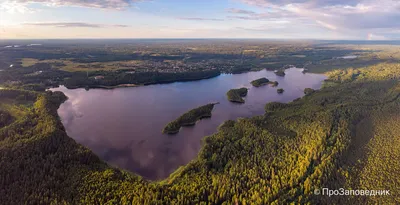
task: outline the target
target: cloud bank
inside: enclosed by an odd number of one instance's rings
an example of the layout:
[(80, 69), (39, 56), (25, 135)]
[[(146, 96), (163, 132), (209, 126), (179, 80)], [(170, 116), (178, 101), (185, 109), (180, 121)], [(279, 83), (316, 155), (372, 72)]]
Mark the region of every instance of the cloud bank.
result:
[(112, 27), (117, 28), (124, 28), (129, 27), (128, 25), (124, 25), (114, 24), (113, 25), (101, 24), (85, 23), (79, 22), (37, 22), (35, 23), (25, 23), (22, 25), (31, 26), (46, 26), (51, 27), (70, 28), (108, 28)]
[(23, 13), (30, 10), (29, 5), (37, 3), (47, 6), (52, 7), (70, 6), (75, 7), (98, 8), (103, 9), (122, 10), (131, 6), (135, 3), (139, 2), (148, 1), (146, 0), (1, 0), (0, 5), (0, 9), (13, 12), (19, 12)]
[(245, 11), (233, 8), (227, 11), (232, 14), (229, 18), (233, 19), (252, 20), (272, 20), (281, 19), (288, 20), (295, 24), (307, 22), (312, 23), (322, 28), (337, 32), (347, 33), (351, 35), (364, 35), (368, 39), (378, 39), (370, 36), (378, 37), (382, 40), (386, 34), (394, 29), (400, 30), (400, 0), (240, 0), (244, 3), (263, 11), (258, 13), (248, 10)]
[(224, 19), (211, 18), (207, 18), (193, 17), (179, 17), (176, 19), (183, 20), (198, 21), (224, 21)]

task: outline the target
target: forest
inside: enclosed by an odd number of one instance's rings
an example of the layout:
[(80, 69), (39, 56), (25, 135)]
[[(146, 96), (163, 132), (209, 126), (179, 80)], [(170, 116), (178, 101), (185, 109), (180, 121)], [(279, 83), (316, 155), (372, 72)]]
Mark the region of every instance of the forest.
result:
[(259, 87), (270, 83), (273, 84), (274, 84), (274, 82), (270, 82), (267, 78), (263, 77), (265, 78), (261, 78), (251, 81), (251, 84), (255, 87)]
[[(190, 71), (177, 73), (153, 72), (132, 72), (124, 70), (112, 71), (93, 71), (89, 73), (81, 71), (73, 72), (68, 72), (53, 68), (50, 64), (36, 64), (28, 67), (8, 69), (8, 70), (1, 72), (7, 75), (0, 75), (0, 83), (5, 87), (14, 88), (18, 88), (37, 91), (43, 91), (47, 88), (63, 85), (70, 89), (79, 88), (110, 88), (125, 84), (145, 85), (163, 83), (168, 83), (180, 81), (190, 81), (211, 78), (220, 75), (220, 70), (198, 71)], [(96, 79), (96, 76), (101, 76), (101, 78)]]
[[(283, 76), (285, 68), (292, 66), (306, 68), (308, 72), (325, 72), (333, 68), (353, 67), (360, 67), (385, 62), (400, 63), (400, 58), (395, 46), (344, 45), (315, 41), (282, 42), (266, 41), (235, 41), (227, 40), (175, 41), (161, 40), (156, 42), (127, 40), (90, 41), (68, 40), (51, 40), (45, 42), (41, 42), (39, 46), (28, 46), (25, 41), (21, 41), (19, 47), (9, 47), (6, 41), (0, 43), (0, 83), (3, 87), (28, 89), (37, 91), (60, 85), (64, 85), (69, 88), (114, 88), (128, 85), (131, 86), (205, 79), (217, 76), (221, 73), (234, 74), (265, 69), (270, 70), (277, 70), (277, 75)], [(356, 55), (357, 59), (342, 59), (341, 56)]]
[[(38, 48), (0, 48), (0, 93), (0, 204), (230, 204), (356, 204), (400, 204), (400, 126), (400, 55), (397, 47), (371, 45), (365, 46), (320, 44), (296, 43), (231, 42), (159, 43), (148, 42), (112, 44), (108, 47), (80, 42), (61, 46), (56, 42), (48, 41), (48, 45)], [(115, 86), (125, 83), (140, 85), (207, 78), (224, 73), (237, 73), (262, 69), (280, 69), (288, 64), (307, 67), (308, 72), (326, 73), (328, 77), (320, 90), (304, 89), (305, 96), (289, 103), (273, 102), (266, 104), (264, 115), (225, 121), (216, 133), (204, 138), (202, 147), (197, 157), (162, 181), (149, 181), (136, 174), (108, 165), (86, 147), (81, 145), (68, 136), (57, 113), (58, 106), (68, 98), (63, 93), (44, 91), (47, 88), (64, 84), (69, 88)], [(337, 189), (390, 190), (391, 196), (333, 196), (315, 195), (314, 191), (322, 188)], [(141, 62), (138, 67), (130, 68), (70, 67), (84, 63), (115, 63), (133, 59)], [(243, 103), (247, 88), (228, 90), (227, 97)], [(39, 60), (31, 65), (22, 65), (21, 60), (28, 57)], [(337, 59), (348, 54), (358, 55), (356, 59)], [(187, 119), (191, 123), (197, 114), (190, 114)], [(62, 58), (64, 62), (48, 62)], [(181, 62), (189, 66), (179, 68)], [(176, 130), (178, 125), (171, 126)]]
[(211, 115), (214, 105), (219, 104), (217, 103), (209, 103), (209, 104), (195, 108), (185, 113), (179, 117), (175, 120), (167, 124), (164, 128), (162, 132), (168, 134), (174, 134), (178, 133), (180, 128), (183, 126), (194, 126), (197, 121), (202, 119), (211, 117), (212, 113)]
[(229, 101), (236, 103), (245, 103), (245, 99), (244, 101), (243, 97), (247, 96), (248, 90), (247, 88), (239, 88), (237, 89), (232, 89), (227, 92), (226, 95)]
[[(103, 162), (89, 150), (68, 137), (57, 115), (57, 108), (66, 98), (61, 92), (42, 92), (6, 89), (0, 91), (2, 113), (7, 113), (16, 118), (9, 124), (3, 125), (0, 129), (0, 196), (4, 204), (209, 204), (400, 204), (399, 188), (400, 152), (396, 147), (400, 146), (399, 134), (400, 128), (400, 64), (380, 64), (360, 69), (335, 70), (329, 73), (329, 85), (298, 100), (288, 103), (267, 103), (265, 115), (225, 122), (216, 133), (204, 139), (204, 144), (197, 158), (174, 172), (169, 178), (156, 182), (149, 182), (134, 174), (111, 167)], [(321, 187), (355, 189), (390, 190), (391, 196), (351, 196), (331, 197), (312, 194)]]
[(269, 84), (273, 86), (274, 87), (278, 86), (279, 83), (276, 81), (270, 81), (266, 78), (264, 77), (262, 78), (261, 78), (251, 81), (251, 84), (255, 87), (261, 87), (261, 86)]
[(282, 70), (278, 70), (274, 72), (277, 76), (285, 77), (283, 76), (285, 76), (285, 72)]
[[(336, 70), (328, 73), (330, 81), (323, 88), (290, 103), (270, 103), (266, 105), (266, 111), (264, 115), (227, 122), (220, 126), (218, 132), (205, 138), (203, 146), (197, 158), (188, 164), (178, 169), (165, 180), (154, 182), (147, 181), (136, 175), (110, 166), (103, 162), (89, 150), (68, 137), (57, 114), (57, 107), (67, 98), (61, 93), (29, 91), (17, 89), (4, 89), (0, 91), (2, 113), (7, 113), (15, 118), (0, 128), (0, 197), (3, 204), (399, 204), (400, 164), (399, 138), (400, 126), (400, 64), (385, 63), (358, 69)], [(391, 196), (351, 196), (331, 197), (312, 194), (321, 187), (355, 189), (390, 190)]]

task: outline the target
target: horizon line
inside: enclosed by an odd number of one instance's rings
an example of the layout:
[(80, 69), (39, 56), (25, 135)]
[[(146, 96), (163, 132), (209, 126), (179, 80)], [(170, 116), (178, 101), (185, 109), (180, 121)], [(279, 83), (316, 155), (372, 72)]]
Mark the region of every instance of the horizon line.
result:
[(318, 39), (296, 38), (218, 38), (220, 37), (212, 38), (104, 38), (87, 37), (83, 38), (0, 38), (0, 41), (17, 40), (282, 40), (297, 41), (301, 40), (306, 41), (383, 41), (381, 42), (390, 41), (400, 41), (400, 39), (382, 39), (378, 40), (358, 39)]

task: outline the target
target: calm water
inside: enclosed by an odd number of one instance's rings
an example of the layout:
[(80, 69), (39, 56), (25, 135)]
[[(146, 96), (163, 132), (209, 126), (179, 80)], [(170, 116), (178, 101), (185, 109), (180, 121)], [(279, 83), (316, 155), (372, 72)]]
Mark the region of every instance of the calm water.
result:
[[(64, 87), (53, 89), (63, 92), (70, 98), (59, 108), (58, 112), (69, 136), (92, 150), (101, 158), (110, 164), (139, 174), (149, 179), (160, 179), (165, 178), (178, 167), (186, 164), (196, 157), (201, 146), (201, 139), (205, 136), (210, 135), (215, 132), (218, 126), (227, 120), (264, 114), (264, 105), (270, 101), (288, 102), (302, 96), (304, 88), (310, 87), (318, 90), (326, 76), (316, 74), (303, 74), (301, 69), (292, 68), (286, 71), (286, 77), (278, 77), (273, 72), (264, 70), (263, 71), (232, 75), (225, 74), (211, 79), (197, 81), (128, 88), (120, 88), (111, 90), (93, 89), (87, 91), (83, 89), (68, 90)], [(221, 103), (215, 106), (210, 119), (205, 119), (199, 122), (193, 127), (184, 127), (177, 135), (165, 135), (161, 133), (164, 126), (188, 110), (212, 102), (217, 102)], [(235, 104), (227, 101), (225, 94), (230, 88), (246, 87), (250, 88), (245, 104)], [(266, 77), (273, 81), (277, 80), (279, 84), (278, 88), (285, 88), (285, 93), (277, 94), (275, 87), (265, 86), (257, 88), (251, 87), (250, 81), (261, 77)]]

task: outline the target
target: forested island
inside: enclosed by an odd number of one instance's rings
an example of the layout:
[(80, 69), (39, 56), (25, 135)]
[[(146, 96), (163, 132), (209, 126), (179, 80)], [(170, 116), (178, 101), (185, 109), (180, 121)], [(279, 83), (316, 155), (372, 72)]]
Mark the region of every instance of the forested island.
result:
[(211, 103), (206, 105), (195, 108), (185, 113), (175, 120), (167, 124), (164, 128), (162, 132), (168, 134), (174, 134), (178, 133), (181, 127), (184, 126), (190, 126), (195, 125), (196, 122), (201, 119), (211, 117), (211, 114), (214, 107), (214, 105), (219, 104), (217, 103)]
[(260, 78), (256, 80), (251, 81), (251, 83), (254, 87), (258, 87), (268, 84), (270, 82), (267, 78), (263, 77), (265, 78)]
[(284, 76), (286, 75), (284, 71), (282, 70), (278, 70), (274, 72), (277, 76), (285, 77)]
[(278, 86), (279, 85), (278, 81), (273, 81), (268, 84), (270, 84), (274, 87)]
[(263, 77), (265, 78), (260, 78), (256, 80), (251, 81), (251, 83), (254, 87), (258, 87), (269, 84), (273, 86), (274, 87), (278, 85), (278, 82), (276, 81), (269, 81), (267, 78)]
[(229, 101), (237, 103), (245, 103), (245, 99), (244, 101), (243, 97), (247, 96), (248, 90), (247, 88), (240, 88), (238, 89), (232, 89), (227, 92), (227, 94), (226, 94)]
[(284, 90), (283, 88), (279, 88), (278, 90), (277, 88), (277, 93), (281, 94), (285, 91)]

